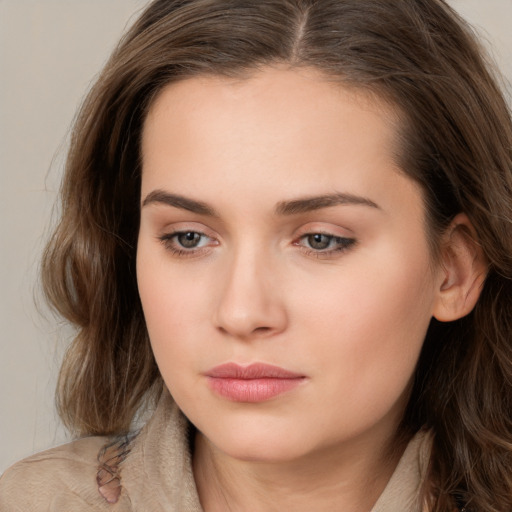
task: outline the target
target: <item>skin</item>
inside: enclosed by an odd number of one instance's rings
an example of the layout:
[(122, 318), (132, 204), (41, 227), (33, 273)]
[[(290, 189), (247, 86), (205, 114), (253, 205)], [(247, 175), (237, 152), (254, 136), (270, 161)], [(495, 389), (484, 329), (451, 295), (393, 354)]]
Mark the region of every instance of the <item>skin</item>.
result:
[[(433, 265), (427, 244), (422, 194), (418, 186), (397, 168), (394, 157), (397, 116), (387, 104), (360, 92), (329, 82), (313, 70), (294, 70), (270, 67), (241, 80), (202, 76), (165, 87), (153, 104), (145, 123), (142, 142), (143, 169), (137, 267), (139, 288), (153, 350), (166, 385), (183, 412), (198, 429), (193, 470), (204, 510), (272, 511), (289, 507), (295, 511), (370, 510), (388, 481), (401, 453), (389, 456), (406, 403), (412, 376), (432, 315), (461, 316), (460, 308), (447, 313), (456, 286), (470, 273), (448, 272), (457, 265)], [(203, 373), (225, 362), (272, 364), (306, 376), (297, 388), (262, 403), (235, 403), (212, 392)], [(333, 194), (348, 194), (350, 201), (314, 209), (293, 210), (289, 202)], [(325, 251), (311, 244), (314, 233), (329, 235)], [(190, 204), (164, 195), (173, 194), (201, 203), (206, 208), (189, 211)], [(175, 233), (194, 232), (197, 248), (182, 247), (186, 237)]]

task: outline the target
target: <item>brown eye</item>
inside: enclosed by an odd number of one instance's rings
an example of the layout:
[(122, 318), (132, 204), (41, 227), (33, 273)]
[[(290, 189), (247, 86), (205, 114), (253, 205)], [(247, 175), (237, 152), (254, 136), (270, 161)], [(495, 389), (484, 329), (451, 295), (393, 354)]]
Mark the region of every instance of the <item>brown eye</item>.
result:
[(313, 249), (318, 250), (323, 250), (327, 249), (330, 245), (334, 238), (335, 237), (319, 233), (315, 233), (317, 234), (312, 234), (307, 236), (307, 242), (309, 246)]
[(202, 236), (200, 233), (189, 231), (190, 232), (177, 233), (175, 236), (177, 242), (184, 248), (190, 249), (195, 248), (198, 246), (201, 240)]

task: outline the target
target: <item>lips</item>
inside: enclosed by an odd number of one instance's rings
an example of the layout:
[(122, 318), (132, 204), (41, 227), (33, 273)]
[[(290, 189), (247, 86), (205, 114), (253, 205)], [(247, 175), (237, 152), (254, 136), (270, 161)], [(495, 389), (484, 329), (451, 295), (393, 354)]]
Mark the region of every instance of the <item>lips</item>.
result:
[(307, 377), (276, 366), (260, 363), (243, 366), (233, 363), (228, 363), (213, 368), (205, 374), (208, 380), (208, 385), (213, 392), (231, 401), (253, 403), (266, 401), (292, 390), (304, 382)]

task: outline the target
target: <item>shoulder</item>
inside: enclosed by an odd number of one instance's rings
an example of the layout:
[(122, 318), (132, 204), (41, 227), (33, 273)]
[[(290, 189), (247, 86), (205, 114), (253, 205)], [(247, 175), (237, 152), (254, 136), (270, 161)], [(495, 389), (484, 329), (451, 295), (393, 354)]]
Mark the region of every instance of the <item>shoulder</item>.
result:
[(83, 511), (124, 510), (117, 506), (113, 507), (104, 499), (98, 490), (97, 480), (100, 463), (98, 456), (108, 441), (106, 437), (88, 437), (32, 456), (17, 463), (7, 470), (0, 478), (0, 511), (5, 512), (60, 512), (64, 510)]

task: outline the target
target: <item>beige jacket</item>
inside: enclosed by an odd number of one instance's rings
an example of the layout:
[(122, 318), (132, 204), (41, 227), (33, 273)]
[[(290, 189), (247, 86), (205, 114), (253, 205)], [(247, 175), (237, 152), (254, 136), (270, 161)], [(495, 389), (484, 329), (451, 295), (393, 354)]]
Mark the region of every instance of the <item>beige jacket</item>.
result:
[[(193, 477), (187, 432), (187, 422), (167, 393), (162, 398), (152, 418), (139, 434), (116, 441), (107, 446), (108, 439), (101, 437), (86, 438), (35, 455), (14, 465), (0, 478), (0, 512), (202, 512)], [(420, 512), (419, 493), (425, 475), (430, 447), (428, 435), (418, 434), (409, 444), (386, 488), (371, 512)]]

